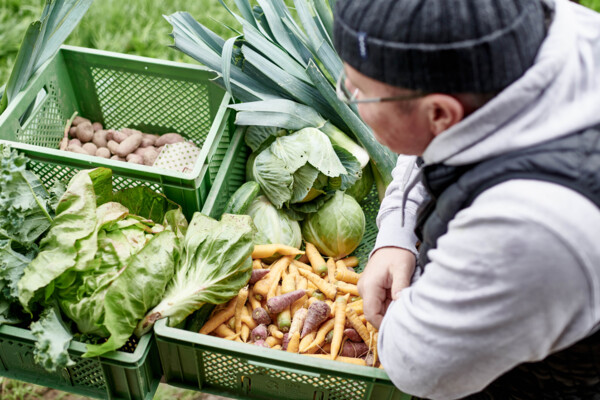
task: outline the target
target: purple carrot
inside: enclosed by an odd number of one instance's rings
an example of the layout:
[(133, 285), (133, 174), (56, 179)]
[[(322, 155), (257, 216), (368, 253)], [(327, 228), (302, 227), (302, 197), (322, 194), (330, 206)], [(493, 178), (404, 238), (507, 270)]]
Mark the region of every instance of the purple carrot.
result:
[(292, 305), (295, 301), (299, 299), (306, 294), (306, 290), (299, 289), (288, 293), (273, 297), (267, 300), (267, 311), (273, 314), (279, 313)]
[(291, 338), (289, 334), (289, 332), (285, 332), (282, 339), (282, 350), (287, 350), (287, 347)]
[(266, 326), (264, 324), (260, 324), (252, 330), (251, 334), (251, 338), (253, 342), (266, 339), (268, 335), (268, 331)]
[(347, 328), (344, 330), (344, 334), (350, 341), (357, 342), (361, 342), (363, 341), (359, 334), (358, 334), (354, 328)]
[(268, 269), (254, 269), (253, 271), (252, 269), (251, 277), (248, 283), (250, 284), (254, 284), (255, 283), (264, 277), (270, 270)]
[(359, 342), (345, 341), (340, 353), (341, 356), (351, 357), (356, 358), (361, 357), (367, 354), (369, 350), (368, 346), (363, 342)]
[(331, 312), (329, 305), (323, 301), (316, 301), (309, 306), (306, 319), (303, 326), (301, 334), (301, 338), (303, 338), (308, 334), (314, 331), (316, 331), (321, 324), (328, 319)]
[(258, 307), (254, 309), (252, 313), (252, 317), (257, 324), (261, 324), (268, 325), (271, 323), (271, 318), (268, 313), (265, 309), (261, 307)]

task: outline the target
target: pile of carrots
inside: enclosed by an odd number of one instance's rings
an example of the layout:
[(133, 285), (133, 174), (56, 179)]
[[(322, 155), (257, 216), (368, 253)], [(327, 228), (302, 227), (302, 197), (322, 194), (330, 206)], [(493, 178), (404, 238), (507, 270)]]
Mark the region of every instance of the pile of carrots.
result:
[(357, 257), (348, 257), (337, 261), (331, 258), (325, 260), (312, 243), (306, 243), (305, 252), (286, 245), (256, 245), (252, 254), (253, 262), (252, 276), (247, 286), (241, 289), (238, 295), (225, 304), (216, 308), (199, 332), (203, 334), (212, 334), (223, 338), (286, 351), (361, 365), (379, 366), (377, 355), (377, 331), (364, 317), (362, 300), (359, 296), (356, 284), (361, 275), (353, 270), (358, 264)]

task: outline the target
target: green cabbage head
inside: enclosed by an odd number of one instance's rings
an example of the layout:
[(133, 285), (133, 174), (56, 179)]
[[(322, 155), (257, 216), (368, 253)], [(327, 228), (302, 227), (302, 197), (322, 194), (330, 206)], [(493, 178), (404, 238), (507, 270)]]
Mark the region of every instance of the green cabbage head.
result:
[(251, 216), (258, 231), (255, 237), (255, 244), (283, 244), (295, 247), (300, 248), (302, 242), (302, 238), (300, 224), (296, 221), (292, 219), (283, 211), (274, 207), (265, 196), (259, 196), (252, 202), (246, 213)]
[(363, 237), (365, 230), (365, 216), (358, 202), (352, 197), (340, 191), (339, 191), (330, 199), (316, 212), (309, 215), (304, 221), (302, 227), (302, 235), (306, 241), (315, 245), (320, 253), (337, 259), (344, 257), (352, 253), (359, 245)]

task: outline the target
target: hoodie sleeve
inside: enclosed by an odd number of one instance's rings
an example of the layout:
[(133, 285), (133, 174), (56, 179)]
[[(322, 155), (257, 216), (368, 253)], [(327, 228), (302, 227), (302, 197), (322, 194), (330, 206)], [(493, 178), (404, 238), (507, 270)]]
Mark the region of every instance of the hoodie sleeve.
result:
[(600, 234), (600, 214), (592, 202), (574, 191), (552, 183), (516, 180), (498, 185), (479, 196), (472, 206), (459, 212), (449, 225), (448, 233), (439, 238), (437, 248), (429, 252), (431, 261), (418, 281), (401, 292), (401, 298), (390, 305), (381, 324), (378, 348), (382, 363), (391, 380), (401, 390), (416, 396), (433, 399), (456, 399), (480, 391), (497, 378), (521, 363), (537, 361), (580, 340), (597, 328), (600, 316), (597, 296), (600, 278), (600, 253), (596, 241)]
[(377, 224), (379, 231), (373, 252), (382, 247), (401, 247), (417, 254), (416, 244), (417, 238), (414, 232), (418, 207), (428, 194), (420, 181), (420, 169), (417, 165), (415, 156), (399, 155), (397, 164), (392, 173), (393, 181), (388, 187), (377, 217)]

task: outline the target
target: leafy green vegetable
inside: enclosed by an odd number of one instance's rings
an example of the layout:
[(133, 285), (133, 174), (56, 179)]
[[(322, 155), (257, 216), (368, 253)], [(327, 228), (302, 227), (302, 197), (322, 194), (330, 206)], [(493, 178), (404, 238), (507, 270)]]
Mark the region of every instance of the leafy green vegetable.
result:
[(199, 213), (195, 213), (183, 241), (182, 256), (171, 281), (161, 302), (149, 312), (137, 326), (135, 334), (140, 336), (151, 329), (155, 321), (161, 318), (169, 317), (169, 326), (176, 326), (189, 315), (207, 303), (214, 304), (224, 303), (236, 295), (243, 286), (247, 284), (251, 274), (252, 266), (251, 254), (253, 249), (253, 237), (256, 230), (249, 216), (226, 214), (218, 221)]
[(59, 309), (55, 306), (46, 308), (40, 317), (39, 320), (31, 324), (31, 332), (36, 338), (36, 345), (34, 351), (34, 359), (37, 364), (42, 365), (47, 371), (52, 371), (59, 367), (71, 366), (75, 364), (69, 357), (67, 350), (73, 336), (68, 328), (65, 327), (61, 318)]
[(282, 210), (275, 208), (268, 200), (265, 196), (260, 196), (253, 201), (246, 213), (252, 217), (254, 224), (258, 230), (255, 239), (255, 244), (283, 244), (298, 248), (300, 248), (302, 242), (301, 229), (299, 223), (291, 218)]
[[(33, 301), (43, 294), (48, 298), (55, 298), (64, 314), (74, 321), (80, 333), (97, 335), (108, 339), (104, 344), (88, 345), (88, 352), (83, 356), (97, 356), (119, 348), (127, 342), (137, 323), (151, 307), (157, 304), (174, 272), (174, 267), (179, 255), (179, 237), (185, 233), (185, 220), (179, 208), (164, 211), (172, 206), (146, 190), (138, 190), (114, 196), (121, 199), (129, 193), (135, 193), (129, 201), (150, 204), (146, 208), (136, 204), (138, 210), (144, 216), (132, 215), (124, 205), (112, 201), (112, 184), (111, 171), (105, 167), (92, 170), (81, 171), (72, 178), (57, 207), (56, 216), (48, 233), (40, 243), (40, 251), (36, 258), (27, 266), (18, 286), (20, 302), (26, 309), (30, 308)], [(149, 220), (150, 215), (165, 222), (164, 226)], [(48, 348), (56, 349), (57, 344)]]
[(329, 200), (315, 213), (309, 215), (304, 221), (302, 225), (302, 234), (305, 240), (315, 245), (321, 253), (330, 257), (341, 258), (351, 254), (361, 242), (365, 229), (365, 216), (360, 206), (354, 198), (341, 192), (338, 192)]
[[(316, 128), (305, 128), (290, 135), (276, 138), (270, 146), (258, 154), (254, 160), (252, 174), (267, 197), (275, 207), (280, 208), (286, 204), (303, 202), (315, 184), (320, 174), (330, 178), (339, 178), (330, 182), (335, 185), (332, 189), (344, 190), (358, 180), (361, 173), (360, 164), (350, 153), (338, 147), (334, 148), (326, 135)], [(318, 191), (323, 187), (317, 187)]]
[(34, 174), (26, 170), (27, 159), (10, 148), (0, 145), (0, 323), (7, 323), (14, 324), (20, 322), (26, 318), (18, 306), (18, 295), (17, 284), (22, 275), (25, 268), (37, 254), (38, 249), (37, 242), (40, 236), (46, 232), (51, 224), (54, 213), (55, 195), (60, 194), (60, 189), (56, 189), (51, 193), (47, 192), (42, 183)]
[(130, 214), (138, 215), (156, 222), (162, 222), (167, 211), (179, 209), (179, 205), (171, 201), (164, 196), (157, 193), (148, 187), (142, 186), (125, 189), (118, 192), (113, 196), (113, 201), (120, 203), (127, 208)]
[(358, 203), (362, 202), (370, 192), (372, 188), (374, 182), (374, 178), (371, 166), (369, 164), (363, 169), (361, 178), (353, 185), (345, 191), (345, 193), (355, 198)]

